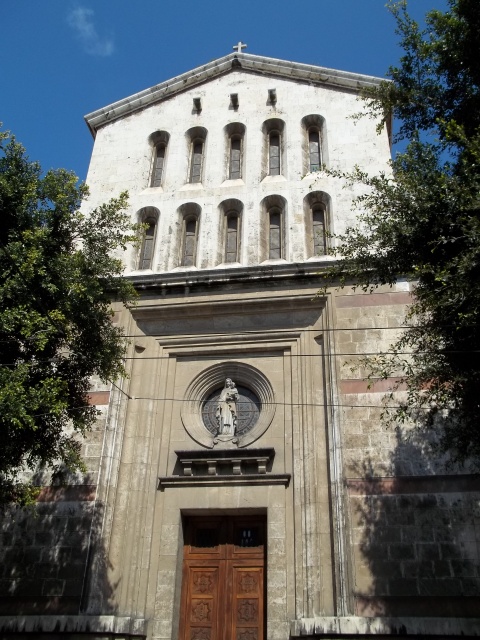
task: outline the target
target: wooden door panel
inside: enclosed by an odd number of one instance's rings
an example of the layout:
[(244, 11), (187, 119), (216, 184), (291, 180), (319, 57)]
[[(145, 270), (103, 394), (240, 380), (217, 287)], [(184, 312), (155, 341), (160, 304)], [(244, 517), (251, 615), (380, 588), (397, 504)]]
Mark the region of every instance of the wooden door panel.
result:
[(257, 566), (245, 566), (244, 562), (240, 567), (237, 563), (233, 563), (231, 568), (232, 578), (232, 592), (233, 626), (231, 636), (232, 640), (246, 640), (256, 638), (257, 640), (263, 638), (264, 612), (264, 568)]
[(265, 518), (225, 517), (207, 518), (192, 518), (186, 523), (185, 536), (181, 614), (180, 619), (180, 640), (264, 640), (265, 594)]
[(222, 563), (212, 563), (197, 561), (185, 561), (184, 566), (183, 579), (182, 614), (180, 628), (180, 637), (186, 640), (223, 640), (218, 634), (219, 627), (219, 617), (222, 612), (222, 603), (223, 595), (221, 587), (225, 580), (224, 574), (225, 568)]

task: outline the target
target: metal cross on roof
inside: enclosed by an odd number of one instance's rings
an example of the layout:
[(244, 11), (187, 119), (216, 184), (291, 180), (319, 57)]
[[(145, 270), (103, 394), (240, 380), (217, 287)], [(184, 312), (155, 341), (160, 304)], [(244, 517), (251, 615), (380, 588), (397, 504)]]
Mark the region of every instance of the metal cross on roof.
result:
[(247, 47), (247, 44), (245, 44), (240, 41), (237, 44), (232, 47), (235, 51), (236, 48), (237, 52), (237, 53), (241, 53), (243, 49)]

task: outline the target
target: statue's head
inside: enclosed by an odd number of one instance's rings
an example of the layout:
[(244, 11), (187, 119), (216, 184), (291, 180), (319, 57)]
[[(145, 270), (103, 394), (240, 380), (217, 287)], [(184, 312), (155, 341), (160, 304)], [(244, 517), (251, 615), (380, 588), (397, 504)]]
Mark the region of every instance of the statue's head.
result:
[(226, 381), (225, 386), (228, 387), (233, 387), (234, 385), (233, 386), (233, 381), (229, 378), (227, 378)]

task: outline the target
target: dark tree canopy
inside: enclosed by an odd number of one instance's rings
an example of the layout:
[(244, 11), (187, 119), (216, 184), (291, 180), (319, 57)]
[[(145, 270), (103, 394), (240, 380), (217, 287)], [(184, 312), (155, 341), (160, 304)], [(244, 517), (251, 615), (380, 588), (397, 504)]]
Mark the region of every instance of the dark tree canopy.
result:
[(449, 11), (429, 11), (423, 30), (409, 15), (405, 2), (390, 4), (404, 53), (398, 66), (389, 69), (388, 80), (365, 96), (371, 114), (381, 119), (381, 129), (392, 113), (400, 125), (394, 141), (407, 140), (406, 150), (392, 161), (392, 174), (372, 177), (358, 170), (344, 179), (364, 182), (367, 189), (358, 200), (359, 222), (338, 238), (340, 263), (328, 274), (368, 290), (380, 285), (393, 284), (399, 276), (406, 276), (414, 282), (414, 302), (407, 317), (405, 332), (389, 353), (381, 354), (370, 363), (372, 376), (387, 377), (402, 368), (409, 397), (393, 415), (395, 422), (412, 421), (419, 427), (435, 427), (442, 449), (458, 460), (480, 457), (480, 68), (479, 60), (480, 4), (477, 0), (449, 0)]
[(131, 284), (122, 277), (122, 261), (112, 256), (137, 238), (125, 210), (127, 198), (125, 193), (92, 211), (87, 218), (78, 210), (87, 193), (85, 185), (78, 186), (76, 175), (65, 170), (49, 171), (42, 178), (40, 166), (28, 160), (21, 145), (4, 132), (0, 140), (0, 502), (26, 501), (34, 494), (28, 484), (21, 482), (21, 471), (44, 467), (81, 469), (79, 434), (85, 434), (96, 418), (96, 409), (89, 405), (87, 395), (91, 376), (96, 375), (106, 381), (122, 375), (125, 340), (121, 331), (112, 325), (110, 305), (113, 299), (127, 304), (135, 297)]

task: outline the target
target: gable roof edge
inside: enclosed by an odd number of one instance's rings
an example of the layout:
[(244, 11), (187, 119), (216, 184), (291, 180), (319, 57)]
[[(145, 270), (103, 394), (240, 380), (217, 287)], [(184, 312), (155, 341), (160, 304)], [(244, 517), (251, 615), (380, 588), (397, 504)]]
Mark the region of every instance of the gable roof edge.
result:
[(85, 120), (94, 138), (98, 128), (107, 123), (128, 115), (160, 100), (171, 96), (180, 91), (237, 68), (273, 75), (352, 90), (358, 92), (370, 86), (376, 86), (385, 79), (349, 72), (244, 53), (231, 53), (152, 87), (139, 92), (86, 115)]

